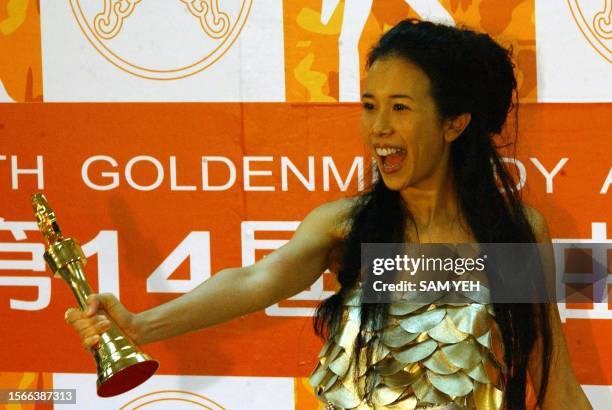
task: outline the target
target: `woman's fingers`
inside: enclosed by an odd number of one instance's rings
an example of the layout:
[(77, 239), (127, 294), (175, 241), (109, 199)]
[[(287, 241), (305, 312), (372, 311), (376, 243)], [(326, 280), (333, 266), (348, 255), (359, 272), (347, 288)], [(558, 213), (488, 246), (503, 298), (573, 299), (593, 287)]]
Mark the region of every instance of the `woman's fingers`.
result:
[(99, 341), (99, 336), (97, 335), (93, 335), (95, 336), (86, 337), (88, 338), (83, 339), (82, 345), (85, 350), (89, 350), (96, 345)]
[(87, 303), (88, 307), (86, 310), (86, 314), (90, 316), (96, 313), (98, 309), (100, 306), (100, 299), (98, 294), (90, 294), (87, 298)]
[(87, 313), (75, 308), (71, 308), (66, 311), (65, 317), (68, 324), (73, 326), (80, 331), (89, 327), (95, 326), (97, 324), (104, 321), (108, 322), (108, 318), (104, 315), (100, 314), (92, 317), (90, 317)]
[(110, 322), (105, 316), (99, 315), (93, 318), (87, 318), (75, 321), (73, 325), (81, 335), (88, 336), (94, 333), (101, 333), (107, 330), (110, 326)]
[(71, 326), (74, 322), (82, 317), (82, 311), (76, 308), (72, 307), (67, 309), (64, 315), (64, 318), (66, 322)]
[(91, 317), (88, 312), (75, 308), (69, 308), (64, 315), (67, 323), (75, 328), (81, 337), (83, 347), (89, 349), (93, 346), (98, 343), (100, 334), (110, 329), (111, 323), (108, 318), (104, 315), (99, 314)]
[[(99, 342), (101, 334), (109, 330), (112, 322), (120, 329), (129, 329), (133, 314), (126, 309), (119, 301), (115, 295), (111, 293), (104, 293), (98, 294), (92, 293), (87, 297), (85, 309), (69, 308), (65, 313), (65, 319), (67, 323), (75, 328), (80, 335), (83, 346), (88, 349), (95, 345)], [(113, 322), (109, 321), (111, 317)]]

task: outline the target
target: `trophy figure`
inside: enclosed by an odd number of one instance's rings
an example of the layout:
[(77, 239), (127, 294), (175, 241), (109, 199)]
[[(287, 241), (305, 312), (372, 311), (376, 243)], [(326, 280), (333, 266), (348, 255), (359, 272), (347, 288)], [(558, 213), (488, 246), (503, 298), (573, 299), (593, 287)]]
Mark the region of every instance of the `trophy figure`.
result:
[[(91, 349), (97, 365), (97, 394), (101, 397), (111, 397), (125, 392), (141, 384), (154, 374), (160, 364), (141, 350), (109, 317), (111, 328), (107, 331), (101, 334), (99, 343)], [(60, 277), (68, 283), (82, 310), (87, 308), (86, 298), (93, 292), (86, 281), (84, 269), (86, 258), (80, 246), (76, 240), (63, 237), (53, 211), (42, 193), (33, 194), (32, 201), (33, 210), (37, 219), (38, 228), (42, 233), (48, 245), (47, 250), (44, 255), (46, 261), (56, 278)]]

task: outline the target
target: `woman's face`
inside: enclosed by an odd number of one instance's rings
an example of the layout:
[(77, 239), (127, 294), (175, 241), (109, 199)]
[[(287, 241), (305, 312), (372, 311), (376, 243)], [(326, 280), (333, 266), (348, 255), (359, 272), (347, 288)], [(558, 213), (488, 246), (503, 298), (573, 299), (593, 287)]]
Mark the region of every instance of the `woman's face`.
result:
[(444, 140), (448, 122), (440, 120), (430, 90), (430, 81), (427, 75), (415, 64), (401, 57), (384, 57), (375, 61), (367, 72), (362, 99), (363, 109), (361, 119), (361, 126), (364, 142), (370, 147), (386, 186), (393, 190), (400, 190), (406, 187), (417, 185), (427, 187), (429, 181), (441, 165), (447, 166), (449, 151), (449, 141)]

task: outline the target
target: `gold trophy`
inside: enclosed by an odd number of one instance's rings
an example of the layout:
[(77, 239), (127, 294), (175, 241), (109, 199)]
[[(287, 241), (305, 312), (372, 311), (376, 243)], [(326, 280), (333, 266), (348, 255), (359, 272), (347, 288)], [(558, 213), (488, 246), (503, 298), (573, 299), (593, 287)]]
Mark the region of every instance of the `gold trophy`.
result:
[[(100, 341), (92, 350), (97, 366), (97, 394), (101, 397), (111, 397), (125, 392), (141, 384), (154, 374), (160, 364), (141, 350), (109, 317), (111, 328), (100, 335)], [(46, 261), (56, 278), (60, 277), (67, 282), (76, 298), (81, 309), (85, 310), (87, 306), (86, 299), (92, 292), (90, 287), (86, 281), (84, 269), (86, 258), (80, 246), (76, 240), (63, 237), (53, 212), (42, 192), (32, 195), (32, 204), (39, 228), (48, 244), (48, 248), (44, 255)]]

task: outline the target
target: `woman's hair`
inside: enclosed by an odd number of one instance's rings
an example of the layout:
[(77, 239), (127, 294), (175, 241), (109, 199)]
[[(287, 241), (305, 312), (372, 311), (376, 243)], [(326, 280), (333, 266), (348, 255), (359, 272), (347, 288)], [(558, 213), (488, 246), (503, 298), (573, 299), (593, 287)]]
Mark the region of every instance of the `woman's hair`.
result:
[[(487, 34), (416, 19), (408, 19), (400, 22), (384, 34), (368, 54), (367, 67), (383, 57), (401, 57), (419, 66), (430, 78), (431, 92), (440, 118), (449, 118), (464, 113), (471, 113), (471, 119), (461, 136), (451, 143), (450, 163), (460, 210), (478, 243), (532, 243), (537, 241), (526, 215), (513, 177), (502, 162), (493, 138), (502, 132), (509, 112), (515, 107), (515, 128), (518, 123), (517, 85), (513, 70), (512, 51), (499, 45)], [(338, 330), (342, 317), (344, 297), (360, 278), (361, 243), (401, 243), (406, 241), (405, 234), (408, 223), (416, 225), (399, 191), (389, 190), (379, 175), (377, 181), (358, 197), (349, 220), (350, 229), (343, 243), (338, 275), (339, 291), (319, 304), (314, 321), (315, 332), (322, 337), (332, 337)], [(506, 409), (525, 409), (527, 363), (539, 334), (542, 341), (542, 376), (537, 405), (542, 403), (547, 385), (551, 351), (551, 335), (547, 304), (494, 303), (495, 319), (500, 328), (504, 345), (504, 360), (508, 370), (505, 386)], [(366, 347), (366, 367), (370, 366), (375, 337), (371, 337), (371, 329), (384, 329), (388, 312), (388, 303), (362, 303), (361, 308), (361, 322), (353, 353), (359, 370), (360, 349)], [(489, 276), (493, 296), (499, 279)], [(496, 175), (503, 191), (498, 186)]]

